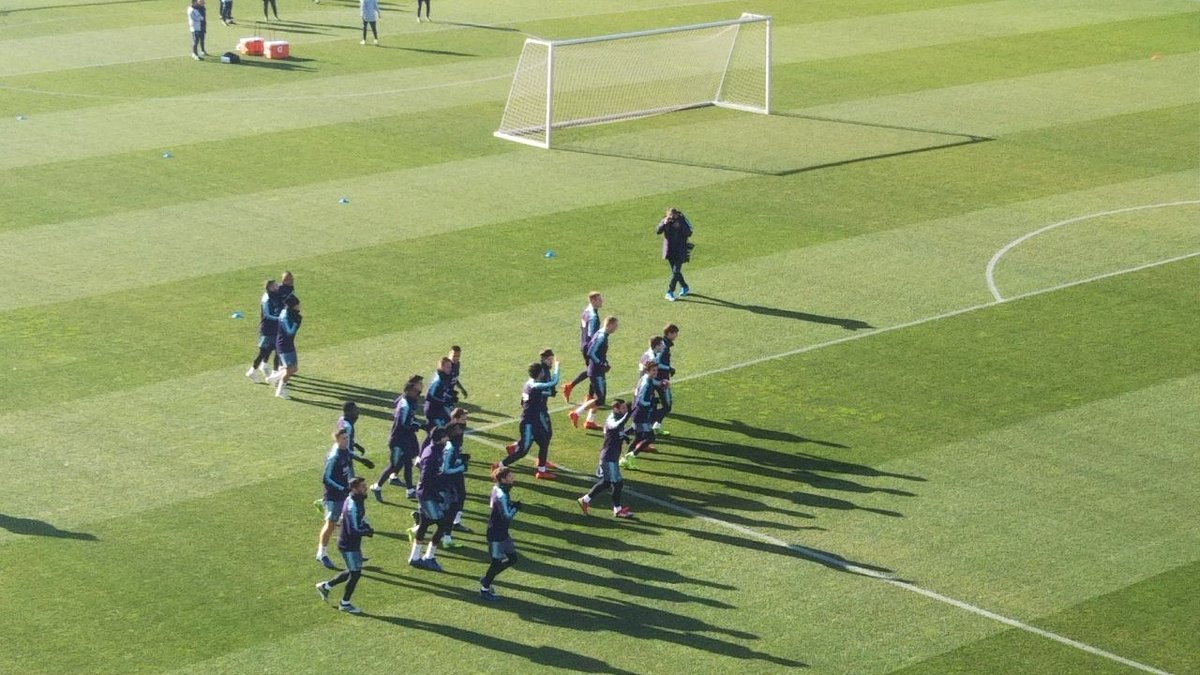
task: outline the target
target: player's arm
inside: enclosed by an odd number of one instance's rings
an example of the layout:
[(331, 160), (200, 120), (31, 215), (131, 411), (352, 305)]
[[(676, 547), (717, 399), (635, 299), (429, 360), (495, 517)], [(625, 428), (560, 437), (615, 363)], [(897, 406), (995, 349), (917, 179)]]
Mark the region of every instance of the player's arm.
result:
[(336, 466), (336, 456), (327, 458), (323, 478), (324, 484), (333, 490), (338, 491), (344, 491), (348, 488), (338, 482), (334, 476), (334, 470)]
[[(353, 460), (358, 462), (362, 464), (368, 469), (372, 469), (376, 466), (373, 461), (361, 456), (351, 454)], [(362, 451), (365, 453), (365, 450)], [(362, 447), (356, 445), (358, 447)]]
[(265, 318), (278, 321), (281, 310), (276, 310), (273, 314), (271, 310), (271, 298), (266, 294), (261, 302), (262, 314)]
[(448, 441), (442, 458), (441, 473), (447, 475), (462, 473), (465, 471), (465, 463), (455, 461), (457, 453)]
[(614, 418), (610, 417), (606, 424), (606, 430), (611, 430), (616, 429), (622, 426), (630, 415), (628, 411), (619, 418)]
[(501, 491), (498, 502), (501, 508), (501, 513), (505, 519), (510, 521), (516, 516), (519, 506), (516, 502), (511, 502), (507, 494), (506, 494)]

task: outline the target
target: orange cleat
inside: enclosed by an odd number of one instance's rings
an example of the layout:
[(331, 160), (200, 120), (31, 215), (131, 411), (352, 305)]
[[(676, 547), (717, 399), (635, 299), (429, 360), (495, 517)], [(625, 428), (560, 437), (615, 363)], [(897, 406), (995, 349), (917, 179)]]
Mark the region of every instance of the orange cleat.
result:
[(558, 476), (554, 474), (547, 470), (536, 470), (534, 474), (536, 479), (545, 480), (556, 480)]
[(569, 417), (573, 426), (577, 429), (579, 426), (579, 414), (577, 411), (573, 410), (569, 412)]
[(518, 443), (515, 441), (505, 446), (507, 454), (512, 455), (517, 451)]
[(571, 394), (574, 388), (574, 383), (568, 383), (563, 386), (563, 392), (564, 398), (569, 404), (570, 400)]
[(589, 420), (585, 422), (584, 428), (587, 430), (603, 430), (604, 428), (603, 426), (594, 422)]

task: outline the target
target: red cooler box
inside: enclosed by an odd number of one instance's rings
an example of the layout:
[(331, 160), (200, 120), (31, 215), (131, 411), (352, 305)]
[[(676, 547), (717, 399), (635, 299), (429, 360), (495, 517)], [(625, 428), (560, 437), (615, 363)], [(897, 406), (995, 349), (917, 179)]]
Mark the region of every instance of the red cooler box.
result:
[(267, 41), (263, 43), (263, 53), (266, 58), (271, 59), (287, 59), (289, 56), (289, 43), (286, 41)]
[(261, 37), (246, 37), (240, 39), (237, 49), (241, 54), (260, 56), (264, 54), (264, 39)]

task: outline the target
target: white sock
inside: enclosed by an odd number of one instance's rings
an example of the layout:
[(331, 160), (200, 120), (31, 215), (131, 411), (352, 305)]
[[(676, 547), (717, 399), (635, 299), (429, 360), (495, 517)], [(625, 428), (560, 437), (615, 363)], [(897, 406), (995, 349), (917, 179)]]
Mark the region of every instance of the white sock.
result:
[(420, 542), (414, 541), (410, 554), (409, 562), (413, 562), (417, 561), (420, 557)]
[(325, 546), (319, 544), (317, 551), (316, 558), (322, 558), (327, 556), (327, 550)]
[(594, 409), (589, 410), (587, 415), (586, 422), (594, 423), (595, 419), (595, 414)]
[(575, 411), (576, 415), (582, 414), (587, 411), (588, 403), (590, 402), (585, 402), (577, 407)]
[(654, 422), (651, 429), (658, 430), (662, 428), (662, 426), (660, 422)]
[(616, 505), (613, 506), (613, 511), (614, 513), (618, 513), (621, 509), (621, 507)]
[(442, 546), (448, 546), (453, 544), (453, 537), (449, 534), (445, 534), (442, 539)]
[(278, 395), (283, 393), (286, 389), (286, 382), (280, 381), (277, 386), (276, 394)]
[(463, 513), (462, 511), (458, 511), (455, 516), (455, 517), (452, 523), (456, 525), (461, 524)]
[(436, 547), (434, 543), (430, 541), (427, 547), (426, 554), (422, 557), (427, 560), (435, 558), (436, 552)]
[(584, 503), (590, 503), (591, 499), (590, 496), (585, 494), (579, 499)]
[(373, 491), (378, 490), (382, 489), (381, 488), (380, 484), (376, 483), (373, 483), (370, 487), (369, 489)]

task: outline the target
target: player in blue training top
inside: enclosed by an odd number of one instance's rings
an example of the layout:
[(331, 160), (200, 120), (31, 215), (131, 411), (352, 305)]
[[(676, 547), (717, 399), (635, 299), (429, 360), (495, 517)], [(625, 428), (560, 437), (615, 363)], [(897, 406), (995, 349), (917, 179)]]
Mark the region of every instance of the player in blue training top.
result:
[(289, 398), (286, 388), (288, 382), (298, 370), (298, 360), (295, 343), (295, 337), (299, 330), (302, 321), (299, 299), (294, 294), (288, 296), (284, 301), (284, 308), (280, 313), (276, 338), (276, 351), (281, 361), (281, 366), (268, 378), (268, 382), (277, 382), (276, 396), (285, 399)]
[(516, 478), (509, 467), (500, 466), (492, 469), (492, 478), (494, 482), (491, 492), (489, 521), (486, 535), (491, 562), (490, 566), (480, 581), (480, 595), (484, 600), (494, 601), (500, 599), (491, 587), (497, 575), (518, 562), (518, 556), (509, 531), (509, 525), (521, 506), (520, 502), (512, 501), (510, 493)]
[[(529, 377), (522, 388), (521, 401), (522, 410), (519, 426), (519, 439), (505, 446), (508, 454), (502, 461), (503, 466), (510, 467), (527, 455), (535, 441), (539, 448), (537, 467), (535, 471), (535, 478), (552, 481), (558, 477), (549, 470), (554, 466), (548, 459), (548, 452), (552, 434), (552, 426), (548, 411), (547, 399), (552, 396), (559, 379), (560, 363), (555, 359), (549, 374), (544, 370), (544, 361), (531, 363), (528, 369)], [(553, 358), (553, 352), (546, 349), (543, 353), (549, 352), (549, 358)]]
[(469, 412), (460, 406), (451, 411), (450, 421), (447, 426), (448, 444), (443, 464), (453, 467), (461, 466), (461, 470), (454, 471), (444, 476), (444, 493), (447, 506), (446, 519), (449, 525), (443, 536), (441, 543), (442, 548), (457, 548), (464, 545), (455, 541), (452, 535), (453, 531), (470, 532), (469, 528), (461, 524), (465, 501), (466, 483), (465, 478), (470, 456), (462, 452)]
[(588, 303), (581, 312), (580, 323), (580, 350), (584, 360), (584, 368), (572, 381), (564, 385), (563, 389), (564, 399), (569, 402), (574, 387), (588, 378), (588, 363), (587, 350), (591, 339), (600, 327), (600, 317), (598, 311), (603, 305), (603, 298), (600, 292), (594, 291), (588, 294)]
[(629, 439), (625, 426), (630, 414), (627, 403), (621, 399), (613, 400), (612, 411), (605, 423), (605, 437), (600, 451), (597, 475), (599, 479), (588, 492), (577, 500), (584, 514), (589, 514), (590, 505), (593, 498), (611, 487), (613, 516), (617, 518), (632, 518), (634, 513), (620, 503), (623, 487), (623, 478), (619, 465), (624, 444)]
[[(442, 568), (436, 559), (436, 551), (444, 535), (450, 528), (450, 521), (446, 516), (447, 510), (446, 487), (450, 477), (466, 470), (460, 460), (456, 465), (457, 456), (448, 440), (448, 430), (442, 427), (435, 427), (431, 431), (418, 459), (421, 475), (417, 490), (418, 501), (420, 506), (417, 525), (408, 531), (412, 542), (409, 564), (414, 567), (441, 572)], [(426, 544), (425, 537), (430, 527), (434, 528), (424, 555), (420, 555), (420, 548)]]
[(669, 432), (662, 427), (662, 421), (672, 411), (672, 393), (669, 382), (676, 372), (671, 363), (671, 349), (674, 345), (679, 333), (679, 327), (673, 323), (666, 326), (663, 333), (663, 347), (658, 356), (659, 371), (658, 378), (660, 382), (666, 381), (667, 385), (659, 389), (659, 404), (654, 414), (654, 421), (652, 427), (656, 435), (670, 436)]
[(610, 337), (618, 328), (619, 322), (616, 316), (607, 316), (602, 328), (595, 333), (589, 343), (586, 353), (590, 383), (590, 397), (581, 405), (568, 413), (572, 424), (578, 429), (580, 415), (587, 412), (585, 428), (599, 430), (604, 428), (594, 422), (595, 410), (605, 405), (607, 385), (606, 375), (610, 368), (607, 355)]
[(260, 321), (258, 327), (258, 352), (250, 368), (246, 373), (246, 377), (257, 384), (269, 377), (271, 372), (267, 364), (267, 360), (275, 350), (275, 345), (279, 315), (283, 308), (283, 300), (279, 293), (279, 286), (274, 279), (265, 281), (264, 290), (260, 300)]
[(453, 393), (451, 380), (452, 360), (447, 357), (443, 357), (433, 375), (425, 395), (424, 408), (424, 415), (426, 419), (426, 429), (430, 434), (434, 428), (444, 428), (448, 424), (450, 411), (453, 406)]
[(463, 399), (468, 398), (469, 394), (460, 381), (461, 367), (461, 347), (457, 345), (453, 345), (450, 349), (448, 357), (451, 361), (450, 382), (450, 407), (458, 406), (459, 398), (460, 391)]
[(637, 385), (632, 410), (632, 415), (635, 435), (631, 449), (620, 461), (620, 466), (636, 470), (638, 455), (644, 452), (650, 453), (657, 452), (653, 445), (654, 433), (652, 428), (653, 418), (658, 392), (669, 387), (669, 382), (657, 380), (658, 366), (654, 363), (647, 363)]
[[(356, 424), (360, 416), (360, 412), (355, 401), (343, 401), (343, 413), (337, 421), (337, 428), (346, 429), (350, 449), (357, 452), (361, 455), (366, 455), (366, 448), (357, 442), (356, 433)], [(374, 463), (366, 458), (351, 454), (353, 460), (363, 463), (366, 468), (370, 469), (374, 468)], [(351, 475), (354, 475), (353, 465), (351, 467)]]
[(327, 455), (322, 476), (323, 492), (323, 524), (319, 534), (319, 540), (316, 559), (329, 569), (338, 569), (329, 558), (327, 552), (327, 545), (334, 528), (341, 517), (342, 508), (349, 491), (349, 482), (352, 477), (352, 461), (348, 435), (345, 429), (337, 428), (333, 434), (335, 442)]
[(361, 537), (372, 537), (375, 532), (366, 519), (366, 505), (365, 501), (366, 487), (365, 479), (357, 476), (350, 481), (348, 497), (343, 501), (341, 524), (337, 542), (338, 550), (346, 565), (346, 570), (326, 581), (316, 584), (317, 591), (323, 600), (327, 601), (331, 588), (345, 582), (347, 584), (338, 607), (340, 611), (355, 614), (361, 613), (359, 609), (350, 602), (361, 575), (364, 558), (361, 551)]
[[(399, 484), (406, 488), (406, 496), (410, 499), (417, 498), (412, 474), (413, 462), (417, 458), (420, 448), (416, 432), (422, 427), (416, 418), (415, 413), (423, 386), (423, 376), (413, 375), (406, 384), (402, 394), (396, 399), (392, 426), (388, 443), (390, 451), (390, 463), (370, 489), (378, 501), (382, 503), (382, 487), (391, 476), (392, 484)], [(399, 483), (395, 476), (402, 471), (404, 483)]]

